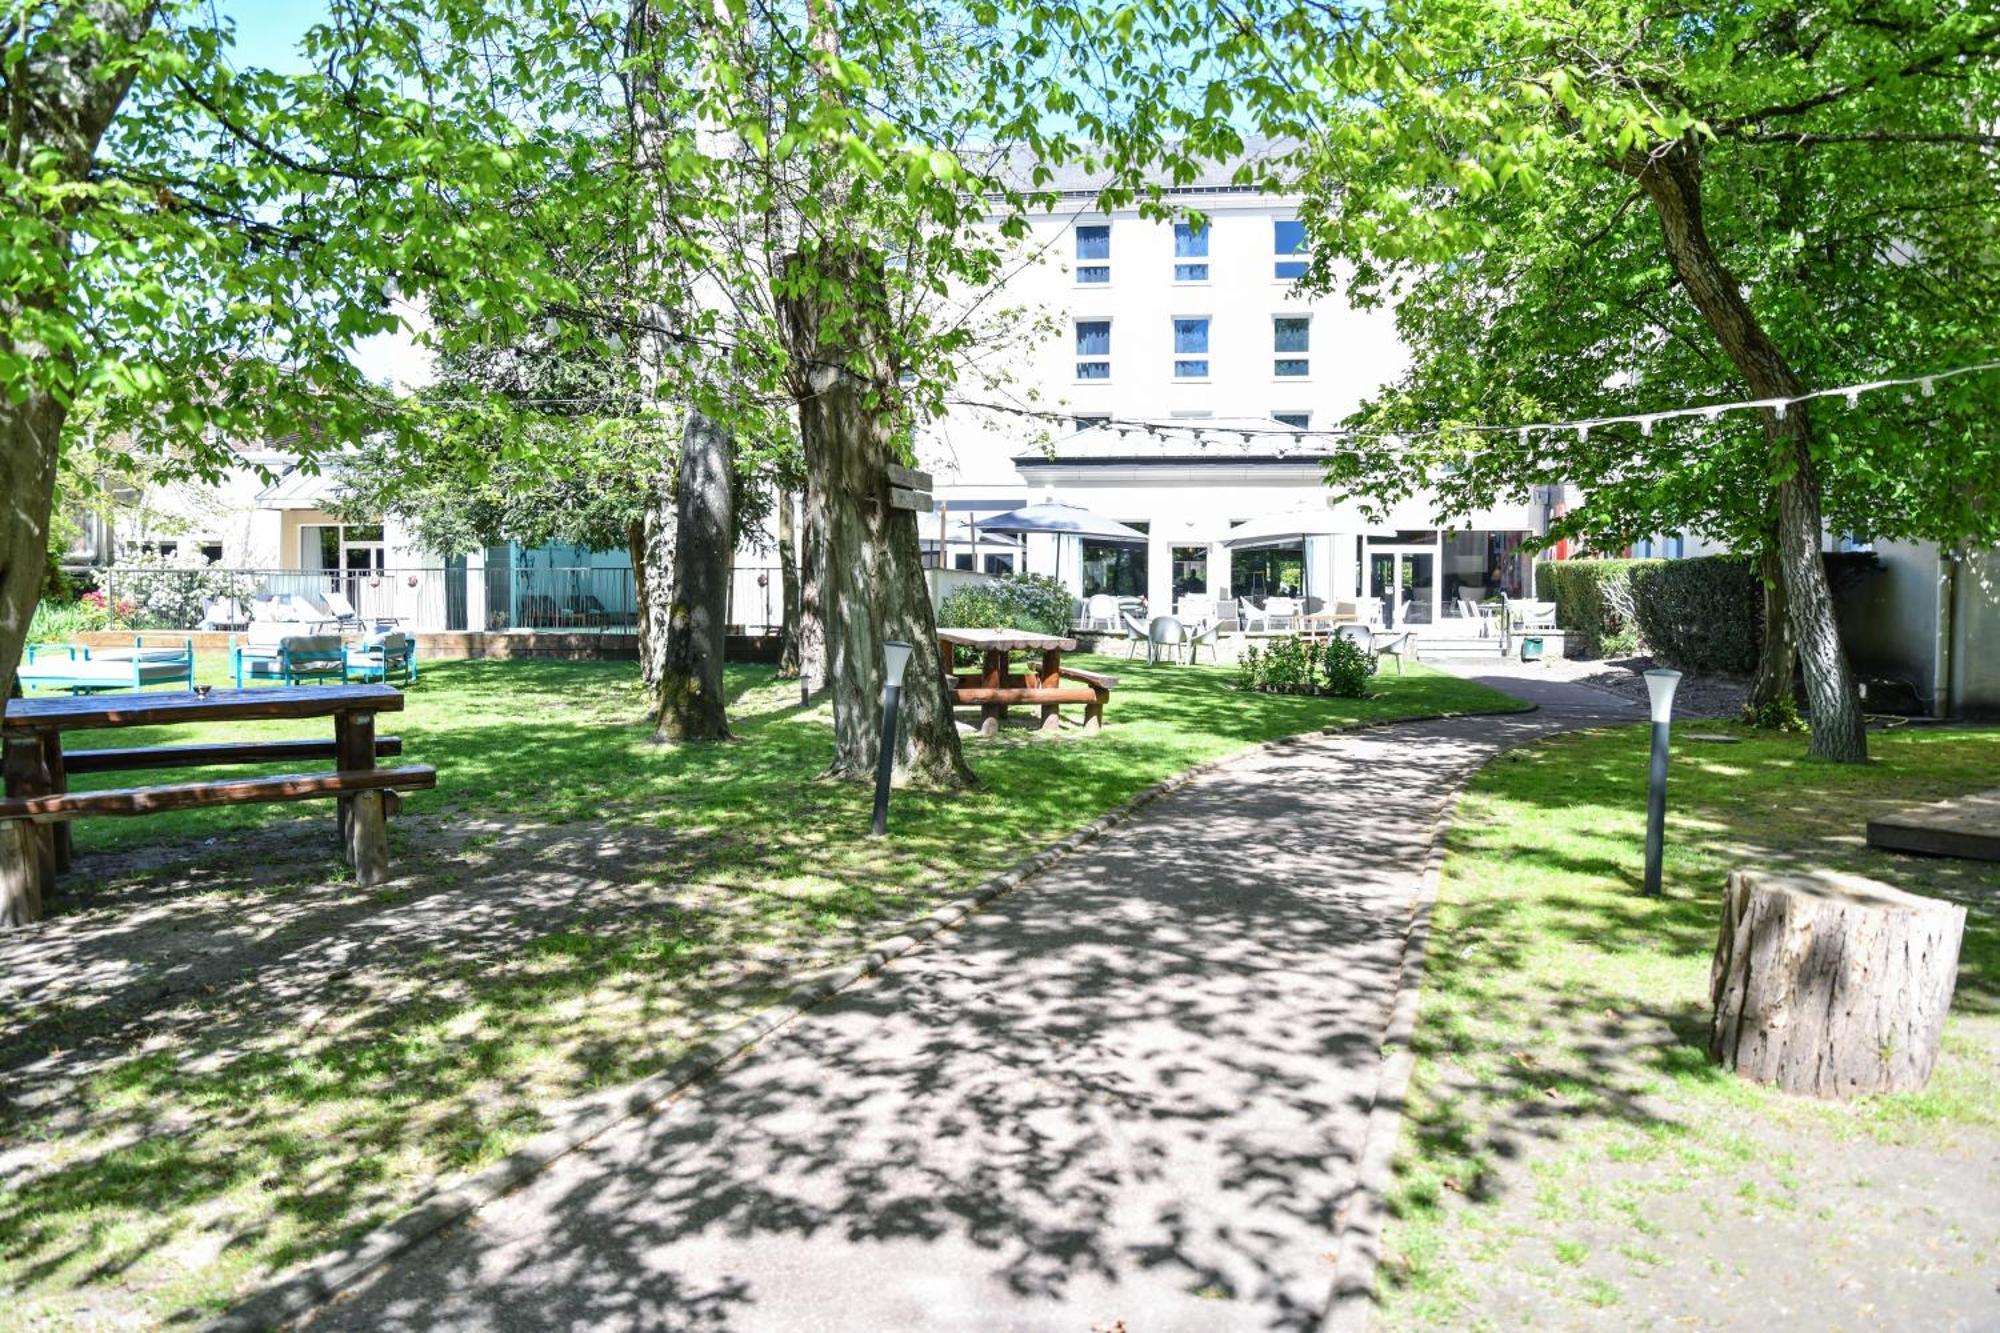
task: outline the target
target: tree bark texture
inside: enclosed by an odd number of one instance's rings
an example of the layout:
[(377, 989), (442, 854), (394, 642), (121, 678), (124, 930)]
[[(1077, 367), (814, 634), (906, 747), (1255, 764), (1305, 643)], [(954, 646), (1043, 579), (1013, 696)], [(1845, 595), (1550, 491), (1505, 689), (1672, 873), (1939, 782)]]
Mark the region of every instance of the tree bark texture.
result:
[(729, 735), (722, 675), (735, 526), (733, 519), (734, 444), (728, 431), (699, 410), (689, 410), (680, 451), (672, 588), (665, 648), (657, 688), (656, 739), (680, 742), (727, 740)]
[[(1811, 719), (1810, 753), (1820, 758), (1857, 763), (1866, 759), (1865, 724), (1853, 675), (1841, 646), (1822, 555), (1821, 491), (1812, 453), (1812, 428), (1807, 405), (1794, 403), (1784, 412), (1767, 411), (1764, 425), (1779, 479), (1776, 485), (1778, 553), (1796, 645), (1803, 666)], [(1677, 277), (1733, 364), (1759, 398), (1793, 397), (1804, 391), (1802, 383), (1749, 306), (1738, 283), (1715, 254), (1705, 230), (1700, 189), (1700, 160), (1691, 140), (1656, 153), (1634, 153), (1618, 165), (1639, 183), (1654, 208)]]
[[(887, 466), (896, 461), (895, 381), (886, 352), (886, 308), (879, 260), (849, 247), (789, 255), (780, 286), (781, 319), (797, 395), (801, 435), (813, 490), (824, 501), (825, 562), (821, 571), (828, 680), (834, 709), (835, 751), (829, 773), (842, 778), (872, 779), (879, 748), (885, 641), (902, 640), (913, 649), (904, 678), (897, 764), (909, 780), (942, 788), (969, 785), (973, 777), (964, 762), (946, 691), (929, 591), (922, 568), (915, 512), (890, 508)], [(837, 307), (821, 297), (828, 292), (840, 293)]]
[(810, 479), (801, 493), (800, 542), (799, 672), (809, 688), (823, 688), (827, 679), (827, 659), (823, 570), (826, 566), (826, 523), (824, 498)]
[[(0, 539), (0, 700), (10, 696), (46, 571), (48, 537), (61, 435), (71, 403), (58, 386), (75, 384), (79, 370), (72, 349), (14, 339), (27, 311), (61, 312), (69, 302), (70, 231), (45, 216), (16, 242), (31, 246), (33, 263), (23, 265), (0, 301), (0, 328), (10, 340), (9, 352), (40, 372), (0, 394), (0, 503), (5, 506), (6, 532)], [(140, 40), (155, 19), (155, 7), (107, 0), (79, 0), (71, 22), (53, 22), (28, 38), (7, 78), (4, 119), (0, 119), (0, 153), (13, 168), (53, 172), (69, 182), (88, 178), (93, 156), (128, 91), (137, 63), (129, 60), (107, 70), (105, 52), (94, 43), (73, 37), (97, 27), (128, 46)], [(0, 926), (22, 925), (39, 919), (43, 911), (29, 853), (36, 840), (25, 824), (0, 828)]]
[(777, 497), (777, 542), (781, 589), (781, 636), (778, 672), (779, 679), (797, 679), (801, 673), (800, 623), (800, 573), (798, 565), (797, 525), (794, 510), (798, 494), (791, 488), (779, 487)]
[(663, 473), (648, 485), (640, 524), (640, 548), (635, 568), (636, 624), (643, 682), (650, 693), (656, 696), (667, 645), (672, 606), (677, 519), (671, 478)]
[(1913, 895), (1872, 880), (1827, 872), (1781, 875), (1741, 869), (1730, 873), (1712, 975), (1711, 1057), (1745, 1078), (1826, 1099), (1922, 1088), (1932, 1072), (1955, 981), (1966, 910), (1950, 902)]
[(1753, 719), (1764, 716), (1767, 709), (1794, 701), (1798, 663), (1783, 572), (1774, 533), (1759, 550), (1759, 571), (1762, 589), (1762, 622), (1758, 661), (1747, 701), (1747, 711)]

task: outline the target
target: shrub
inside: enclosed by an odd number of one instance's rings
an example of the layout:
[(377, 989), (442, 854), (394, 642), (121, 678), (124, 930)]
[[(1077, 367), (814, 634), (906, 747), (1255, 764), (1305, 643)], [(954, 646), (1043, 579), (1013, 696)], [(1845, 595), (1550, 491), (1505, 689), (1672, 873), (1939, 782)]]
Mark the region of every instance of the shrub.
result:
[(1565, 631), (1578, 656), (1591, 657), (1634, 651), (1638, 646), (1630, 583), (1634, 568), (1668, 563), (1657, 561), (1587, 559), (1545, 562), (1536, 566), (1537, 592), (1555, 602), (1557, 624)]
[(987, 582), (959, 587), (945, 597), (937, 612), (940, 626), (1009, 628), (1055, 635), (1068, 635), (1073, 625), (1075, 601), (1071, 591), (1051, 577), (1032, 574), (997, 575)]
[(1295, 636), (1272, 639), (1261, 652), (1254, 646), (1246, 648), (1238, 663), (1238, 688), (1271, 693), (1332, 694), (1344, 697), (1365, 697), (1367, 677), (1374, 675), (1377, 663), (1373, 655), (1342, 639), (1324, 642)]
[(1368, 681), (1378, 670), (1379, 657), (1349, 639), (1336, 637), (1327, 644), (1324, 655), (1325, 675), (1329, 692), (1338, 697), (1361, 698), (1366, 696)]
[(208, 562), (191, 549), (176, 557), (145, 555), (130, 558), (111, 572), (121, 615), (129, 618), (135, 627), (146, 629), (191, 629), (200, 625), (210, 602), (220, 599), (246, 600), (256, 589), (255, 577)]
[(82, 633), (98, 631), (110, 627), (111, 619), (105, 608), (101, 593), (87, 593), (83, 598), (73, 601), (44, 599), (35, 606), (28, 634), (28, 642), (59, 642), (72, 640)]
[(1757, 571), (1749, 559), (1736, 556), (1710, 556), (1635, 565), (1630, 574), (1631, 601), (1638, 634), (1651, 655), (1663, 664), (1689, 673), (1748, 673), (1756, 667), (1759, 649), (1762, 589)]

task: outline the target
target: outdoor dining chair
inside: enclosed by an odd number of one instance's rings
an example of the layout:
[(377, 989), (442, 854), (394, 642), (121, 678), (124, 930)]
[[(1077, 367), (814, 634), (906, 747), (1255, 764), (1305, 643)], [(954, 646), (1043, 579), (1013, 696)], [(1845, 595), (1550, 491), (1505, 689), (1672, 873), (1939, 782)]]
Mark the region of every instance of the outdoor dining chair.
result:
[(1237, 601), (1237, 618), (1242, 631), (1247, 634), (1261, 629), (1268, 630), (1270, 626), (1269, 619), (1264, 609), (1259, 608), (1246, 596)]
[(1201, 647), (1206, 646), (1210, 649), (1212, 661), (1219, 663), (1218, 642), (1222, 629), (1222, 623), (1218, 620), (1212, 622), (1193, 636), (1189, 643), (1189, 664), (1196, 664)]
[(1149, 662), (1151, 657), (1151, 650), (1148, 627), (1130, 613), (1120, 612), (1128, 639), (1128, 660), (1136, 655), (1140, 645), (1145, 644), (1148, 648)]
[(1269, 629), (1295, 629), (1299, 612), (1296, 600), (1288, 597), (1273, 597), (1268, 599), (1262, 613)]
[(1148, 629), (1148, 664), (1157, 664), (1163, 657), (1170, 662), (1178, 662), (1178, 650), (1190, 642), (1186, 628), (1178, 618), (1171, 616), (1154, 617)]
[(1084, 627), (1089, 630), (1113, 631), (1117, 628), (1120, 611), (1118, 599), (1108, 594), (1099, 593), (1086, 598), (1084, 613)]

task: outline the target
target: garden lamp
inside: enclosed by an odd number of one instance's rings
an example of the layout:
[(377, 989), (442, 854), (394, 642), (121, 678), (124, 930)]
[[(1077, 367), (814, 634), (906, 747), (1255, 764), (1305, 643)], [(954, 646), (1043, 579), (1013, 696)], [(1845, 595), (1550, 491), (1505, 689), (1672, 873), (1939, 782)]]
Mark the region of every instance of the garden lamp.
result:
[(1672, 708), (1681, 672), (1656, 668), (1644, 672), (1649, 695), (1652, 726), (1644, 889), (1645, 896), (1658, 896), (1661, 892), (1664, 822)]
[(880, 747), (871, 833), (878, 836), (886, 835), (889, 794), (897, 746), (897, 727), (902, 679), (912, 652), (911, 644), (899, 641), (887, 641), (884, 645), (885, 662)]

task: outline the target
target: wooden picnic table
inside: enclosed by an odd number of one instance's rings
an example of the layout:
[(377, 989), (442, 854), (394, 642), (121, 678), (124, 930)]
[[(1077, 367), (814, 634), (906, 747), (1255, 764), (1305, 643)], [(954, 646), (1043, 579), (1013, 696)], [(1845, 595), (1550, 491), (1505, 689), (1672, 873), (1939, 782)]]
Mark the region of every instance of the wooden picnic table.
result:
[[(1101, 727), (1103, 709), (1117, 678), (1062, 665), (1062, 653), (1076, 650), (1075, 639), (1007, 628), (939, 628), (940, 656), (956, 701), (981, 706), (983, 735), (996, 734), (1010, 704), (1033, 704), (1042, 707), (1042, 729), (1051, 731), (1059, 727), (1059, 708), (1064, 702), (1085, 704), (1085, 730)], [(966, 647), (982, 653), (982, 668), (976, 673), (955, 673), (952, 668), (955, 647)], [(1039, 665), (1029, 664), (1018, 674), (1010, 670), (1010, 657), (1015, 651), (1039, 655)], [(1064, 685), (1065, 678), (1077, 684)]]
[[(377, 769), (377, 756), (400, 754), (400, 740), (376, 737), (376, 715), (403, 710), (403, 692), (383, 684), (92, 695), (8, 699), (0, 716), (0, 773), (4, 773), (6, 799), (0, 802), (0, 830), (22, 829), (43, 880), (70, 863), (69, 819), (101, 815), (135, 815), (213, 805), (335, 797), (339, 808), (337, 824), (361, 883), (372, 883), (386, 876), (386, 836), (381, 822), (393, 807), (396, 790), (435, 786), (435, 770), (421, 766)], [(333, 740), (300, 740), (133, 747), (65, 752), (63, 733), (165, 725), (332, 717)], [(73, 794), (68, 790), (69, 773), (276, 762), (313, 758), (334, 760), (337, 771), (146, 786)]]

